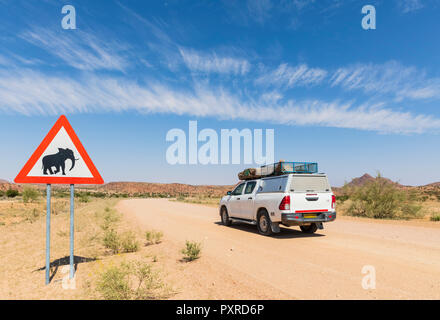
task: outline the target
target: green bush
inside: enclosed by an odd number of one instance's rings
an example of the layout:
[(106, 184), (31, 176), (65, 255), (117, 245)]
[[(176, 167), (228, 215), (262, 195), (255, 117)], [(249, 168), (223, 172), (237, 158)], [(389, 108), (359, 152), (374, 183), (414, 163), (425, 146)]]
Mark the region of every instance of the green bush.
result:
[(163, 236), (163, 234), (161, 231), (157, 231), (151, 230), (150, 231), (146, 231), (145, 238), (146, 236), (147, 245), (160, 243)]
[(130, 231), (126, 231), (128, 232), (123, 233), (121, 237), (121, 246), (123, 251), (126, 252), (134, 252), (138, 251), (139, 247), (139, 244), (134, 233)]
[(106, 207), (105, 210), (103, 220), (101, 227), (104, 231), (109, 229), (112, 225), (119, 221), (120, 218), (117, 212), (110, 209), (111, 208)]
[(403, 219), (419, 217), (421, 206), (415, 205), (412, 194), (400, 189), (395, 185), (384, 179), (383, 179), (379, 173), (375, 180), (368, 183), (362, 186), (356, 187), (351, 190), (349, 196), (352, 201), (352, 203), (347, 211), (348, 215), (382, 219)]
[(184, 256), (184, 260), (188, 261), (192, 261), (197, 259), (200, 257), (201, 249), (201, 243), (186, 241), (186, 243), (185, 248), (181, 251)]
[(98, 282), (97, 289), (105, 300), (127, 300), (131, 298), (132, 294), (129, 283), (129, 270), (126, 265), (122, 265), (118, 267), (114, 266), (109, 268), (103, 273), (102, 273)]
[(25, 203), (31, 202), (37, 200), (40, 194), (39, 194), (38, 190), (35, 189), (31, 187), (25, 187), (22, 193), (23, 201)]
[(440, 221), (440, 214), (435, 214), (431, 216), (430, 220), (433, 221)]
[(13, 198), (19, 195), (19, 191), (14, 189), (8, 189), (6, 192), (6, 196), (9, 198)]
[(1, 190), (0, 191), (0, 197), (4, 197), (5, 195), (5, 191)]
[(109, 300), (138, 300), (157, 299), (166, 297), (164, 290), (164, 286), (158, 272), (154, 271), (151, 265), (141, 262), (132, 262), (130, 263), (123, 263), (119, 266), (115, 266), (111, 267), (102, 273), (98, 281), (97, 289), (104, 299)]
[(109, 249), (115, 254), (119, 253), (121, 249), (121, 240), (117, 232), (113, 229), (107, 229), (104, 234), (103, 243), (104, 247), (108, 248)]
[(79, 202), (86, 203), (90, 202), (90, 197), (86, 194), (80, 194), (78, 197)]

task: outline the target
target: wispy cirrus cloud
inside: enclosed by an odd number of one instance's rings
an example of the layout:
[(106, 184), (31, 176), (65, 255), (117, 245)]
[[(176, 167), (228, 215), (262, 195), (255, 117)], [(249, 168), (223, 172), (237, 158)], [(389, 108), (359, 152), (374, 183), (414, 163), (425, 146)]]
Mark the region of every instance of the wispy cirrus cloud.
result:
[(119, 52), (126, 48), (120, 44), (105, 42), (90, 34), (80, 30), (68, 34), (57, 32), (42, 28), (35, 28), (20, 34), (21, 38), (37, 46), (62, 60), (66, 64), (77, 69), (84, 70), (95, 70), (102, 69), (124, 71), (128, 65), (128, 61)]
[(241, 59), (228, 56), (219, 55), (215, 53), (208, 54), (182, 48), (179, 48), (179, 51), (186, 66), (192, 71), (211, 73), (242, 75), (246, 74), (250, 70), (251, 64), (245, 59)]
[(401, 12), (406, 13), (412, 12), (423, 8), (424, 6), (421, 0), (398, 0), (398, 5), (401, 11)]
[(372, 105), (356, 105), (352, 102), (324, 101), (317, 99), (297, 101), (292, 100), (282, 101), (282, 97), (276, 94), (244, 98), (222, 87), (211, 88), (197, 83), (191, 88), (178, 89), (162, 84), (147, 83), (143, 84), (122, 78), (106, 76), (107, 77), (86, 76), (82, 79), (73, 79), (47, 75), (27, 70), (22, 70), (13, 74), (0, 70), (0, 110), (6, 112), (14, 112), (27, 115), (42, 114), (81, 113), (109, 111), (114, 112), (134, 110), (141, 112), (186, 115), (202, 117), (216, 117), (222, 119), (238, 119), (289, 125), (307, 125), (357, 129), (393, 133), (420, 133), (440, 129), (440, 119), (427, 115), (395, 111), (380, 104)]
[(333, 87), (339, 86), (347, 90), (361, 90), (367, 93), (392, 94), (398, 100), (405, 98), (419, 99), (440, 98), (440, 78), (429, 78), (425, 72), (414, 67), (406, 67), (395, 61), (391, 61), (380, 65), (374, 64), (359, 64), (347, 67), (340, 68), (333, 73), (330, 79), (330, 85)]
[(286, 63), (282, 63), (277, 68), (258, 77), (255, 81), (256, 84), (263, 85), (272, 85), (282, 87), (291, 88), (295, 86), (299, 86), (316, 85), (322, 82), (327, 75), (327, 71), (323, 69), (317, 68), (310, 68), (305, 64), (301, 64), (297, 66), (292, 67)]

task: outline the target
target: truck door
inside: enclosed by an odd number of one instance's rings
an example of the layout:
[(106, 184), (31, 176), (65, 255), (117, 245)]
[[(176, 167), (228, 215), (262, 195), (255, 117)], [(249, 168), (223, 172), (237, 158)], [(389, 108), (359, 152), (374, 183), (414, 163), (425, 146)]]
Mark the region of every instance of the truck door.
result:
[(228, 205), (229, 212), (229, 216), (232, 217), (240, 217), (240, 213), (241, 209), (240, 206), (242, 199), (242, 195), (245, 184), (246, 183), (241, 183), (243, 184), (238, 185), (231, 194)]
[(251, 181), (247, 182), (242, 196), (242, 200), (240, 204), (241, 208), (240, 216), (238, 217), (245, 219), (252, 219), (254, 207), (255, 192), (256, 190), (257, 181)]

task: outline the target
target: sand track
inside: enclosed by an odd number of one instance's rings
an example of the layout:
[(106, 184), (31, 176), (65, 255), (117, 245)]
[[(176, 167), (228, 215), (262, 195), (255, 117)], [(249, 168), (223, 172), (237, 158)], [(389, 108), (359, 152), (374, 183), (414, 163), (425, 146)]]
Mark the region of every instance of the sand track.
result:
[[(440, 299), (440, 229), (434, 225), (418, 226), (397, 222), (382, 223), (342, 217), (332, 223), (326, 224), (324, 230), (320, 230), (314, 235), (305, 235), (296, 228), (283, 228), (281, 233), (272, 237), (261, 236), (257, 232), (256, 227), (247, 225), (234, 225), (230, 227), (221, 226), (217, 208), (188, 204), (160, 199), (122, 200), (117, 207), (125, 216), (143, 228), (153, 228), (163, 231), (166, 239), (175, 245), (181, 247), (185, 240), (194, 240), (203, 242), (203, 254), (198, 267), (191, 276), (197, 278), (197, 284), (191, 290), (191, 294), (178, 295), (178, 298), (206, 298), (206, 287), (213, 281), (225, 283), (222, 287), (210, 288), (213, 297), (232, 298), (243, 298), (332, 299)], [(364, 265), (374, 266), (376, 273), (376, 289), (364, 290), (361, 285), (363, 275), (361, 271)]]

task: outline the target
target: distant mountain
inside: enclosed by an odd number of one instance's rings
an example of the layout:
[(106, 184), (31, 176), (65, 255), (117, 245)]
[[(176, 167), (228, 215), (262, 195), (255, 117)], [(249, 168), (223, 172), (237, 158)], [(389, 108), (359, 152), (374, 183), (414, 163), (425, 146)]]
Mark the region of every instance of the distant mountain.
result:
[(216, 197), (225, 195), (227, 191), (232, 190), (233, 186), (200, 185), (192, 185), (176, 183), (157, 183), (135, 182), (111, 182), (104, 185), (97, 187), (98, 191), (114, 193), (125, 193), (130, 195), (141, 194), (168, 194), (171, 196), (187, 195), (191, 196), (200, 195), (209, 195)]
[(423, 187), (440, 187), (440, 182), (434, 182), (436, 183), (432, 183), (422, 186)]
[[(372, 176), (367, 173), (366, 173), (360, 177), (355, 178), (349, 183), (347, 184), (350, 186), (362, 186), (368, 183), (376, 180), (377, 178)], [(382, 179), (390, 183), (394, 184), (398, 186), (402, 186), (403, 187), (402, 185), (387, 178), (382, 177), (379, 179)]]
[[(88, 190), (92, 192), (100, 192), (125, 194), (132, 196), (149, 194), (162, 195), (169, 195), (173, 197), (181, 195), (188, 196), (206, 196), (219, 197), (225, 195), (227, 191), (234, 189), (234, 185), (193, 185), (177, 183), (159, 183), (137, 182), (111, 182), (106, 184), (98, 186), (90, 185), (77, 185), (75, 190)], [(347, 185), (356, 187), (364, 185), (369, 182), (374, 181), (376, 178), (366, 173), (364, 175), (352, 179)], [(423, 186), (414, 187), (410, 186), (404, 186), (387, 178), (381, 177), (385, 180), (399, 187), (408, 189), (415, 188), (422, 190), (427, 190), (440, 188), (440, 182), (431, 183)], [(16, 184), (0, 178), (0, 191), (5, 191), (11, 188), (16, 189), (21, 192), (25, 184)], [(68, 186), (64, 185), (54, 185), (53, 190), (68, 190)], [(342, 188), (338, 187), (331, 187), (335, 194), (341, 194)], [(41, 184), (39, 185), (36, 184), (32, 186), (41, 190), (45, 190), (45, 185)]]

